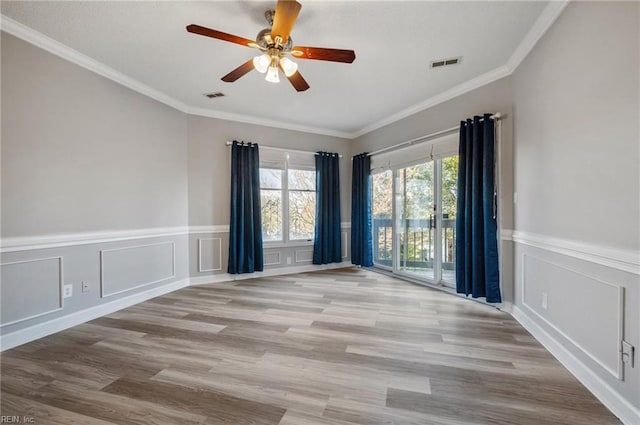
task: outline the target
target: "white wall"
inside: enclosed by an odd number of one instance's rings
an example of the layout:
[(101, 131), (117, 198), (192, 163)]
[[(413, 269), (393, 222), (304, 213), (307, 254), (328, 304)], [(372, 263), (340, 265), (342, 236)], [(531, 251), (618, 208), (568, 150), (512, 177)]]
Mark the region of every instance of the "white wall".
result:
[[(516, 309), (538, 337), (548, 338), (556, 354), (565, 352), (569, 365), (585, 380), (595, 382), (591, 389), (629, 423), (640, 423), (640, 360), (636, 353), (636, 368), (622, 367), (619, 363), (620, 338), (640, 348), (640, 260), (639, 41), (640, 6), (638, 2), (576, 2), (570, 4), (513, 75), (515, 132), (514, 147), (515, 190), (518, 194), (515, 210), (515, 248)], [(548, 296), (548, 308), (542, 308), (543, 292)]]

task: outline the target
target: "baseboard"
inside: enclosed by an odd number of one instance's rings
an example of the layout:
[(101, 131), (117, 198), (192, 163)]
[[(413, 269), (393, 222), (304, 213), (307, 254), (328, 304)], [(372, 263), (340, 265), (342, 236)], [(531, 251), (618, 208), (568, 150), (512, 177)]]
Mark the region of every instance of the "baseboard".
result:
[(69, 328), (148, 300), (177, 290), (192, 285), (196, 285), (281, 275), (349, 267), (353, 265), (349, 262), (342, 262), (325, 265), (310, 265), (276, 268), (250, 274), (232, 275), (227, 273), (189, 278), (169, 283), (141, 292), (98, 305), (41, 323), (0, 336), (0, 351), (4, 351)]
[(590, 391), (615, 415), (625, 424), (630, 425), (636, 425), (640, 424), (640, 410), (634, 406), (583, 363), (564, 346), (517, 306), (512, 306), (512, 316), (528, 331), (567, 369)]
[(512, 302), (506, 301), (504, 301), (499, 305), (495, 307), (502, 311), (503, 311), (512, 315), (513, 315), (514, 306)]
[(350, 262), (342, 262), (340, 263), (334, 263), (323, 265), (309, 265), (286, 267), (267, 269), (262, 272), (259, 272), (233, 275), (228, 273), (222, 273), (211, 275), (194, 277), (190, 278), (190, 285), (199, 285), (213, 283), (217, 283), (241, 280), (264, 277), (292, 274), (324, 270), (351, 267), (354, 265)]
[(188, 286), (189, 284), (189, 279), (184, 279), (172, 282), (141, 292), (98, 305), (79, 311), (45, 322), (22, 329), (0, 336), (0, 352), (52, 334), (120, 310), (145, 301), (158, 296), (163, 295)]

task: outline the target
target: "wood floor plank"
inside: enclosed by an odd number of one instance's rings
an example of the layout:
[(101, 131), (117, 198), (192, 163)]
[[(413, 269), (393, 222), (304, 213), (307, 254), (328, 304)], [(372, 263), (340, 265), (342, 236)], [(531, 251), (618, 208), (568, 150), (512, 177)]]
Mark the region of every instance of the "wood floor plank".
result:
[(50, 384), (28, 394), (29, 398), (51, 406), (122, 425), (138, 425), (142, 424), (167, 425), (179, 424), (184, 425), (196, 425), (201, 424), (206, 420), (205, 416), (187, 412), (174, 410), (166, 407), (164, 405), (137, 400), (101, 391), (93, 391), (80, 388), (70, 384), (55, 381)]
[(76, 413), (69, 410), (60, 409), (51, 405), (38, 402), (27, 398), (21, 397), (8, 393), (2, 393), (0, 396), (0, 408), (3, 416), (19, 416), (22, 423), (27, 423), (32, 420), (33, 424), (62, 425), (117, 425), (117, 423), (105, 421), (97, 418)]
[(491, 307), (363, 269), (345, 268), (187, 287), (2, 353), (0, 357), (1, 414), (32, 415), (35, 424), (128, 425), (222, 425), (227, 424), (284, 425), (549, 425), (619, 424), (618, 420), (555, 359), (509, 315)]
[(258, 402), (235, 397), (223, 393), (188, 387), (156, 381), (144, 381), (122, 378), (105, 387), (102, 391), (138, 400), (142, 400), (166, 406), (176, 410), (188, 413), (193, 413), (207, 417), (207, 423), (214, 424), (236, 424), (269, 425), (278, 424), (285, 413), (285, 409)]

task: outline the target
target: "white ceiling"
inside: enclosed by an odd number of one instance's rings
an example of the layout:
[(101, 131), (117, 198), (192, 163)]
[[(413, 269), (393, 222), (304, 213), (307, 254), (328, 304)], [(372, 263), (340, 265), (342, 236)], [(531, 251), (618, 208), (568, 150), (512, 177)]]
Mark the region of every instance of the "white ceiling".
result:
[[(354, 64), (299, 60), (299, 70), (311, 87), (305, 92), (297, 93), (283, 77), (278, 85), (266, 82), (263, 75), (253, 71), (234, 83), (224, 83), (219, 78), (257, 54), (255, 49), (187, 33), (184, 27), (193, 23), (252, 39), (267, 25), (263, 15), (265, 10), (275, 7), (275, 1), (173, 2), (166, 1), (112, 2), (83, 1), (65, 2), (2, 1), (2, 14), (61, 43), (166, 96), (189, 111), (206, 115), (264, 123), (350, 137), (418, 108), (427, 101), (463, 85), (504, 68), (539, 19), (548, 2), (512, 1), (508, 2), (346, 1), (301, 1), (303, 8), (291, 35), (296, 45), (352, 49), (357, 53)], [(459, 65), (438, 69), (429, 69), (430, 60), (456, 56), (464, 57)], [(225, 93), (225, 98), (207, 99), (203, 94), (218, 91)]]

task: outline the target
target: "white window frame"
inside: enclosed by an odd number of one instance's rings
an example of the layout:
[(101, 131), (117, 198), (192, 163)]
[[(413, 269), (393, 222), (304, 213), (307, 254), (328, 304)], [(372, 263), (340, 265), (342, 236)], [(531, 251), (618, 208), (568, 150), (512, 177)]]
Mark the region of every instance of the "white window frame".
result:
[[(313, 246), (314, 242), (313, 237), (310, 239), (289, 239), (289, 232), (290, 225), (289, 214), (289, 178), (288, 174), (289, 170), (294, 170), (315, 171), (314, 167), (299, 165), (290, 166), (288, 161), (285, 161), (283, 166), (279, 167), (269, 164), (261, 165), (260, 169), (266, 169), (281, 170), (283, 174), (281, 191), (282, 201), (282, 231), (283, 239), (276, 241), (264, 241), (262, 245), (266, 248), (286, 247), (305, 246)], [(296, 189), (293, 191), (308, 192), (315, 192), (317, 186), (317, 182), (313, 190), (306, 190)], [(263, 188), (266, 190), (278, 190), (276, 189), (271, 189)], [(261, 192), (264, 189), (260, 187)]]
[[(458, 146), (454, 143), (453, 134), (420, 146), (421, 156), (418, 152), (418, 145), (397, 150), (387, 155), (381, 155), (376, 164), (372, 162), (371, 175), (391, 170), (393, 179), (392, 220), (393, 224), (392, 253), (392, 267), (373, 262), (375, 267), (389, 271), (395, 274), (409, 277), (418, 281), (448, 287), (455, 287), (455, 283), (442, 278), (442, 219), (442, 159), (459, 154), (453, 147)], [(433, 162), (434, 194), (435, 214), (436, 218), (434, 256), (439, 261), (434, 261), (434, 274), (432, 279), (408, 272), (400, 270), (400, 262), (398, 242), (399, 235), (397, 223), (398, 215), (398, 187), (399, 171), (404, 168), (429, 162)], [(373, 241), (377, 235), (372, 235)]]

